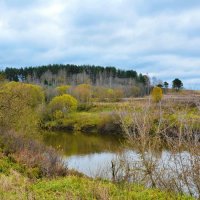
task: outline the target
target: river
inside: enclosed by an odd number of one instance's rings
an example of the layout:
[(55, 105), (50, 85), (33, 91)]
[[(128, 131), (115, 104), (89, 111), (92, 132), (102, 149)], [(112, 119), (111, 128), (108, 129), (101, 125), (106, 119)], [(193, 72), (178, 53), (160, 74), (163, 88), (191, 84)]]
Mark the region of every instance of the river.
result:
[[(123, 140), (115, 136), (110, 136), (95, 134), (86, 134), (78, 132), (48, 132), (50, 133), (45, 133), (43, 138), (46, 145), (51, 146), (59, 150), (64, 161), (66, 165), (69, 169), (73, 169), (86, 175), (90, 177), (98, 177), (108, 179), (113, 179), (112, 171), (113, 173), (112, 162), (119, 166), (120, 160), (126, 161), (131, 169), (143, 169), (144, 165), (141, 165), (141, 156), (135, 148), (130, 149), (125, 145)], [(188, 184), (187, 180), (182, 176), (184, 171), (192, 170), (192, 166), (190, 164), (191, 159), (191, 155), (187, 151), (183, 151), (176, 154), (170, 152), (165, 149), (160, 150), (155, 152), (151, 152), (149, 160), (154, 161), (151, 163), (156, 163), (155, 174), (161, 176), (166, 181), (170, 180), (175, 182), (172, 184), (179, 183), (181, 188), (184, 192), (188, 193), (188, 188), (184, 181)], [(197, 194), (196, 186), (194, 186), (193, 177), (189, 177), (189, 186), (194, 194)], [(135, 174), (134, 181), (138, 179), (138, 184), (142, 181), (141, 177), (143, 174), (142, 170), (140, 172)], [(119, 171), (118, 175), (123, 175), (125, 168), (119, 167)], [(146, 153), (147, 161), (149, 155)], [(148, 185), (148, 181), (144, 184)], [(193, 155), (192, 159), (196, 157)]]

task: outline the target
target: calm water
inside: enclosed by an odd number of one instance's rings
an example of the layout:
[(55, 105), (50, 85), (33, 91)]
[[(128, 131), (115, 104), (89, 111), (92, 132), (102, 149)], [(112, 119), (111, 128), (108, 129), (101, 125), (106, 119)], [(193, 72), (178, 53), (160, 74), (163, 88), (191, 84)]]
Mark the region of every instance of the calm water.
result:
[(112, 136), (102, 136), (93, 134), (93, 135), (89, 134), (85, 134), (78, 132), (69, 133), (63, 132), (52, 132), (44, 135), (44, 142), (48, 145), (60, 150), (61, 150), (62, 154), (67, 165), (69, 169), (74, 169), (87, 175), (93, 177), (100, 176), (106, 178), (110, 176), (109, 173), (111, 166), (111, 161), (116, 158), (119, 154), (123, 153), (125, 149), (123, 147), (123, 141), (116, 137)]
[[(48, 145), (53, 147), (61, 151), (65, 162), (70, 169), (74, 169), (87, 175), (91, 177), (96, 177), (111, 178), (111, 162), (117, 160), (122, 157), (131, 163), (139, 162), (140, 158), (140, 154), (138, 154), (136, 150), (132, 150), (125, 148), (125, 145), (123, 145), (123, 141), (116, 137), (112, 136), (105, 136), (97, 135), (85, 134), (78, 132), (69, 133), (63, 132), (52, 132), (44, 135), (44, 142)], [(173, 163), (170, 157), (171, 153), (167, 151), (163, 150), (162, 151), (153, 153), (154, 159), (159, 159), (162, 165), (171, 163), (170, 166), (173, 167)], [(188, 152), (183, 152), (184, 158)]]
[[(141, 158), (136, 149), (131, 150), (126, 148), (122, 141), (118, 138), (109, 136), (91, 135), (85, 134), (78, 132), (71, 133), (57, 132), (53, 132), (51, 133), (44, 134), (44, 142), (48, 145), (60, 150), (65, 163), (69, 169), (74, 169), (88, 176), (93, 177), (99, 177), (109, 179), (111, 179), (112, 170), (111, 169), (111, 165), (112, 161), (116, 161), (116, 163), (120, 163), (118, 158), (128, 161), (130, 168), (133, 163), (134, 167), (136, 163), (140, 163)], [(158, 152), (151, 152), (153, 156), (152, 158), (157, 160), (157, 169), (158, 173), (161, 169), (163, 175), (165, 174), (168, 178), (172, 178), (179, 179), (179, 175), (172, 170), (178, 168), (181, 173), (181, 168), (177, 164), (177, 162), (180, 157), (184, 158), (183, 163), (186, 168), (187, 169), (191, 167), (188, 161), (190, 156), (188, 152), (184, 152), (177, 154), (173, 154), (166, 150), (162, 150)], [(180, 181), (183, 189), (187, 194), (188, 191), (186, 185)], [(195, 187), (191, 186), (194, 194), (198, 194)], [(138, 168), (143, 168), (140, 164)], [(120, 174), (123, 174), (123, 168)], [(174, 159), (177, 161), (175, 165)], [(193, 185), (193, 182), (190, 183)]]

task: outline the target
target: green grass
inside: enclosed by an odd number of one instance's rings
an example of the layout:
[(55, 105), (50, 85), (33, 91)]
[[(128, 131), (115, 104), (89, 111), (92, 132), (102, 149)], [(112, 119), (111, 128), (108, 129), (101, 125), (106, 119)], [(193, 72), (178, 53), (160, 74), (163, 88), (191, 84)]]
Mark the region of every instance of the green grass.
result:
[(119, 119), (116, 117), (119, 117), (114, 114), (114, 112), (105, 111), (103, 112), (77, 112), (71, 113), (66, 117), (62, 119), (57, 120), (49, 121), (45, 123), (45, 127), (47, 127), (51, 129), (71, 129), (75, 131), (80, 131), (88, 133), (105, 133), (119, 131), (119, 127), (115, 128), (115, 125), (119, 123)]
[(72, 176), (70, 176), (65, 178), (48, 181), (44, 180), (35, 184), (30, 187), (32, 192), (34, 193), (36, 198), (47, 199), (66, 199), (66, 196), (71, 197), (71, 199), (114, 199), (112, 200), (119, 199), (133, 199), (144, 200), (153, 199), (157, 200), (162, 199), (192, 199), (192, 198), (181, 196), (175, 196), (169, 193), (164, 192), (154, 189), (146, 189), (141, 186), (129, 185), (118, 185), (107, 181), (93, 180), (87, 178), (83, 178)]
[(12, 158), (3, 156), (1, 154), (0, 163), (0, 173), (7, 175), (11, 174), (10, 173), (11, 168), (12, 169), (19, 172), (23, 173), (25, 171), (25, 167), (23, 167), (17, 163), (12, 160)]
[(117, 200), (127, 199), (146, 200), (168, 200), (172, 199), (181, 200), (192, 200), (193, 198), (185, 196), (176, 195), (155, 189), (147, 189), (141, 186), (135, 185), (124, 185), (116, 184), (106, 181), (97, 180), (74, 176), (70, 176), (63, 178), (59, 178), (50, 180), (46, 179), (33, 182), (30, 181), (24, 177), (18, 174), (14, 173), (10, 176), (1, 176), (0, 183), (4, 182), (4, 186), (0, 188), (0, 197), (7, 200), (14, 199), (36, 199), (40, 200), (45, 199), (49, 200), (82, 199), (88, 200), (99, 199), (106, 200), (110, 199)]
[(25, 170), (24, 166), (14, 162), (5, 156), (1, 156), (0, 161), (1, 170), (0, 177), (0, 199), (5, 200), (14, 200), (18, 199), (22, 200), (31, 199), (40, 200), (44, 199), (51, 200), (80, 199), (91, 200), (95, 199), (110, 200), (125, 199), (129, 200), (133, 199), (140, 200), (168, 200), (172, 199), (181, 200), (192, 200), (193, 198), (186, 196), (175, 195), (167, 192), (156, 189), (147, 189), (142, 186), (131, 184), (115, 184), (111, 182), (97, 179), (93, 179), (72, 175), (65, 177), (51, 178), (53, 179), (43, 178), (45, 179), (28, 178), (26, 173), (22, 173), (27, 170)]
[(63, 119), (55, 120), (46, 122), (45, 126), (51, 128), (71, 128), (78, 131), (79, 130), (86, 128), (96, 128), (97, 126), (100, 122), (99, 114), (95, 113), (85, 112), (73, 112), (75, 113), (70, 113), (68, 116)]

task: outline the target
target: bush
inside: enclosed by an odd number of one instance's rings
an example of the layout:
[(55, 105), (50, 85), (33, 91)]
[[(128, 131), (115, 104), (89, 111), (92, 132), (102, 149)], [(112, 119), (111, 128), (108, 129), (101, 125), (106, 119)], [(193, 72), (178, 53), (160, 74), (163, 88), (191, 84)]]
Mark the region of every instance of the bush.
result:
[(57, 118), (62, 118), (67, 114), (71, 112), (76, 110), (77, 108), (78, 103), (76, 99), (70, 95), (66, 94), (59, 96), (53, 98), (51, 102), (49, 104), (49, 106), (48, 106), (52, 115), (53, 116)]
[(69, 85), (64, 85), (56, 87), (56, 90), (60, 96), (61, 95), (66, 94), (71, 86)]
[(17, 130), (23, 130), (24, 132), (28, 132), (31, 130), (35, 129), (39, 123), (40, 117), (40, 110), (41, 106), (44, 102), (44, 94), (42, 89), (40, 86), (22, 83), (16, 82), (8, 82), (10, 83), (3, 84), (0, 89), (0, 126), (1, 126)]
[(73, 92), (73, 95), (82, 103), (89, 103), (91, 99), (91, 85), (87, 84), (81, 84), (77, 86), (76, 86)]
[[(28, 84), (17, 82), (10, 82), (3, 85), (3, 87), (1, 89), (1, 99), (4, 98), (8, 99), (9, 98), (10, 98), (15, 101), (20, 101), (24, 103), (23, 104), (30, 106), (34, 108), (40, 104), (42, 104), (43, 103), (45, 98), (44, 95), (43, 89), (40, 86), (36, 85)], [(19, 102), (15, 102), (17, 103)]]
[(100, 134), (104, 134), (108, 133), (109, 134), (120, 135), (122, 132), (120, 121), (119, 115), (118, 114), (114, 112), (109, 112), (111, 113), (101, 113), (100, 118), (101, 119), (98, 125), (98, 132), (102, 133)]
[[(43, 144), (30, 138), (24, 136), (16, 133), (17, 132), (11, 131), (4, 131), (0, 130), (0, 148), (1, 148), (4, 155), (8, 156), (18, 163), (22, 164), (30, 169), (28, 174), (30, 177), (34, 177), (38, 178), (44, 176), (50, 177), (55, 176), (63, 176), (67, 174), (67, 170), (62, 160), (59, 155), (53, 148), (47, 147)], [(1, 171), (1, 167), (0, 165), (0, 169)]]
[(160, 102), (163, 96), (163, 93), (161, 88), (159, 87), (154, 87), (151, 96), (152, 94), (152, 97), (153, 101), (158, 103), (159, 102)]

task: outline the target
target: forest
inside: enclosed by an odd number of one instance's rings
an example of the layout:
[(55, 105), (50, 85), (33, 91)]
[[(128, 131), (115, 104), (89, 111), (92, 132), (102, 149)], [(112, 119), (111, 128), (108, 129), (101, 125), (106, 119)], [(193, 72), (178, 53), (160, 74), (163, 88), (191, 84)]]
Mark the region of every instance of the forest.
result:
[(61, 65), (55, 64), (53, 65), (42, 66), (32, 67), (28, 67), (17, 69), (19, 68), (5, 68), (5, 74), (6, 78), (11, 81), (18, 81), (20, 80), (30, 82), (40, 83), (46, 85), (71, 84), (91, 83), (93, 85), (106, 85), (113, 86), (119, 84), (133, 84), (133, 82), (140, 84), (146, 84), (148, 80), (147, 76), (139, 74), (135, 71), (131, 70), (121, 70), (114, 67), (103, 67), (99, 66), (81, 65), (82, 66), (66, 64), (68, 65)]

